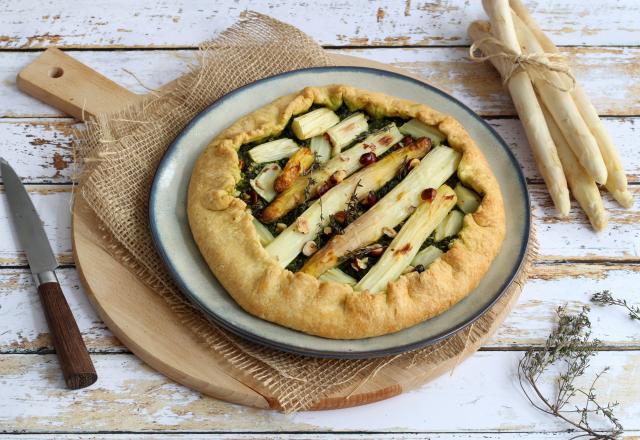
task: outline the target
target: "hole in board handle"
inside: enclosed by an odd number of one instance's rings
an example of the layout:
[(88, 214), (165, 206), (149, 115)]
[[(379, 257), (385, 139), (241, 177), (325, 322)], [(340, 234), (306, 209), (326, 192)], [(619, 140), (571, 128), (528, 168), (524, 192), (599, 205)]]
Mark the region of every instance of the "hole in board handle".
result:
[(52, 67), (49, 72), (49, 76), (52, 78), (59, 78), (64, 75), (64, 71), (62, 68), (58, 67)]

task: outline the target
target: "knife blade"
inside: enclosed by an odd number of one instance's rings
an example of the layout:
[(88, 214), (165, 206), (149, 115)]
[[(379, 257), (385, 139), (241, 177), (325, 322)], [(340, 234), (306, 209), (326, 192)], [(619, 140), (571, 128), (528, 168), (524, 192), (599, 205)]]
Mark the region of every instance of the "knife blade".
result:
[(13, 223), (21, 246), (25, 251), (41, 301), (51, 334), (53, 344), (56, 350), (67, 386), (72, 389), (83, 388), (92, 384), (97, 380), (97, 375), (75, 320), (62, 291), (55, 273), (58, 264), (45, 232), (39, 216), (23, 184), (11, 166), (4, 159), (0, 158), (0, 173), (2, 177)]

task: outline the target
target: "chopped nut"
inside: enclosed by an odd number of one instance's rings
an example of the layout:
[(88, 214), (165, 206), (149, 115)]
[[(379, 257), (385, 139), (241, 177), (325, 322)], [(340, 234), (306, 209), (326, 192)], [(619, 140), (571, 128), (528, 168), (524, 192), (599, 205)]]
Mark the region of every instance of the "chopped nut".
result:
[(420, 164), (420, 159), (414, 158), (408, 164), (408, 170), (411, 170)]
[(322, 197), (330, 188), (330, 187), (326, 182), (320, 185), (319, 185), (317, 189), (318, 197)]
[(370, 255), (374, 257), (378, 257), (382, 255), (384, 253), (385, 249), (383, 246), (378, 244), (376, 247), (373, 247), (369, 254)]
[(368, 264), (368, 258), (364, 257), (366, 258), (355, 258), (355, 259), (351, 264), (352, 268), (357, 271), (366, 269), (368, 267), (367, 262)]
[(244, 160), (240, 159), (238, 165), (240, 170), (243, 170), (245, 165), (245, 164)]
[(335, 213), (334, 216), (335, 219), (338, 223), (343, 224), (346, 222), (346, 212), (344, 211), (339, 211)]
[(332, 174), (329, 180), (332, 185), (336, 185), (343, 181), (347, 175), (347, 172), (344, 170), (338, 170)]
[(371, 165), (371, 164), (376, 162), (377, 161), (377, 157), (375, 153), (371, 152), (367, 152), (367, 153), (362, 154), (359, 160), (360, 163), (365, 166)]
[(414, 271), (416, 269), (413, 266), (409, 265), (403, 270), (402, 274), (406, 274)]
[(407, 146), (409, 144), (413, 142), (413, 138), (410, 136), (407, 135), (403, 137), (401, 141), (403, 146)]
[(437, 190), (433, 188), (428, 188), (424, 190), (423, 190), (421, 194), (421, 199), (427, 201), (431, 201), (435, 199), (437, 192)]
[(318, 248), (317, 244), (313, 241), (309, 241), (304, 244), (304, 245), (302, 249), (302, 253), (306, 256), (310, 256), (314, 254), (318, 249)]
[(333, 231), (333, 229), (331, 227), (327, 226), (323, 228), (323, 233), (326, 235), (330, 235)]
[(377, 195), (373, 191), (369, 191), (365, 200), (367, 206), (371, 207), (377, 203), (378, 199)]
[(296, 220), (296, 228), (298, 232), (305, 234), (309, 232), (309, 226), (308, 221), (304, 218), (301, 217)]
[(384, 227), (382, 230), (383, 233), (387, 236), (391, 238), (394, 238), (397, 234), (397, 232), (392, 228), (388, 227)]
[(252, 190), (248, 192), (249, 198), (249, 203), (253, 205), (257, 203), (258, 201), (258, 195), (256, 191)]
[(278, 232), (280, 232), (284, 231), (287, 227), (288, 226), (284, 223), (277, 223), (276, 226), (276, 231)]

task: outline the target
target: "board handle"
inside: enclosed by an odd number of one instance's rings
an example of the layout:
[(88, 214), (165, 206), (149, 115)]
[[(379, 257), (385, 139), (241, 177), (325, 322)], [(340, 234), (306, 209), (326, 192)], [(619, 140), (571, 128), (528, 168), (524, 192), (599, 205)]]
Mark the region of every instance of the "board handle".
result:
[(49, 48), (17, 74), (17, 85), (20, 90), (80, 120), (86, 120), (100, 113), (109, 113), (120, 110), (139, 100), (143, 97), (131, 92), (56, 48)]

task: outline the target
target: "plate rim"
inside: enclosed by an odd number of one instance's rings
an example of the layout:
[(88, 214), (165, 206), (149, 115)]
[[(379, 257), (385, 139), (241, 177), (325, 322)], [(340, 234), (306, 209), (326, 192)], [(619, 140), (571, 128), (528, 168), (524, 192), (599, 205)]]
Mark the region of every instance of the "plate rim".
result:
[[(532, 211), (530, 195), (524, 174), (518, 161), (506, 142), (491, 125), (460, 100), (431, 85), (416, 78), (391, 71), (371, 67), (351, 66), (323, 66), (292, 70), (262, 78), (237, 88), (223, 95), (194, 116), (178, 134), (164, 152), (154, 173), (148, 196), (148, 210), (150, 231), (154, 245), (171, 277), (185, 296), (215, 324), (247, 340), (283, 351), (300, 355), (324, 358), (343, 359), (358, 359), (388, 356), (418, 349), (435, 344), (465, 329), (479, 319), (500, 300), (522, 269), (531, 240)], [(161, 174), (171, 157), (177, 150), (180, 142), (200, 120), (227, 100), (246, 89), (271, 81), (302, 73), (326, 72), (329, 71), (362, 71), (407, 81), (429, 90), (454, 103), (488, 130), (505, 152), (518, 177), (518, 183), (525, 197), (524, 238), (518, 253), (518, 263), (490, 300), (470, 317), (432, 336), (409, 343), (386, 348), (360, 351), (333, 351), (306, 349), (273, 340), (237, 327), (230, 323), (223, 317), (202, 304), (174, 266), (164, 246), (158, 229), (156, 213), (153, 208), (156, 200), (158, 183)], [(283, 326), (292, 331), (300, 331)], [(241, 308), (243, 313), (250, 314)], [(220, 286), (231, 296), (222, 285)]]

